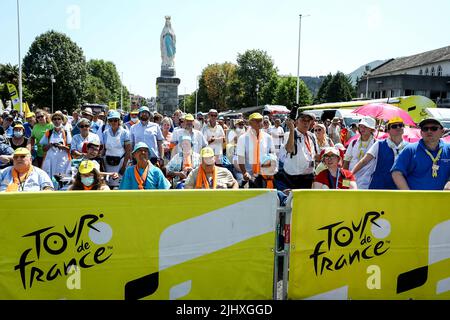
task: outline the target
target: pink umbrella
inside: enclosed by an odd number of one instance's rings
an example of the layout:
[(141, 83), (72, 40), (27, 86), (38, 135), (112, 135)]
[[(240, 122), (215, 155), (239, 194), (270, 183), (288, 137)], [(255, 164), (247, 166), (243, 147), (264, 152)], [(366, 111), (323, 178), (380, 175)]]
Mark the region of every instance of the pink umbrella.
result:
[(412, 118), (407, 112), (395, 106), (389, 104), (383, 103), (370, 103), (359, 107), (352, 111), (352, 113), (360, 114), (361, 115), (370, 116), (376, 119), (383, 120), (387, 121), (394, 117), (398, 117), (402, 118), (405, 124), (412, 126), (416, 125)]

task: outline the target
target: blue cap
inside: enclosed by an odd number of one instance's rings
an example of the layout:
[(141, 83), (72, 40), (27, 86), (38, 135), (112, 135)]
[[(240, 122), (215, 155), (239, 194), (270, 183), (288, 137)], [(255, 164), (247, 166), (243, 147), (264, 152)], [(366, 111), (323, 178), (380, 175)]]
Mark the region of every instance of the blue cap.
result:
[(186, 136), (181, 136), (179, 139), (180, 144), (183, 140), (186, 140), (192, 142), (192, 138), (189, 136), (184, 135)]
[(145, 111), (149, 113), (150, 113), (150, 111), (148, 107), (147, 106), (143, 106), (139, 108), (139, 113), (145, 112)]
[(140, 142), (136, 144), (132, 152), (133, 155), (137, 150), (141, 148), (145, 148), (149, 151), (150, 151), (148, 146), (147, 144), (143, 142)]
[(114, 119), (120, 119), (120, 113), (118, 111), (112, 110), (108, 113), (107, 120)]

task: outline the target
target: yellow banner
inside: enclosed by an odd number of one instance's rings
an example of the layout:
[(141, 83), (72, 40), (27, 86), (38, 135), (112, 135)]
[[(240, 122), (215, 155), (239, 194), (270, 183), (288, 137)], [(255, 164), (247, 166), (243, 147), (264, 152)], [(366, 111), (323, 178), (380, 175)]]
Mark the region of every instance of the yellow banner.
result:
[(449, 192), (353, 191), (321, 191), (295, 191), (293, 201), (289, 285), (288, 298), (294, 299), (450, 299), (450, 212), (448, 208), (450, 197)]
[(8, 83), (7, 82), (7, 86), (10, 96), (10, 100), (12, 101), (12, 105), (13, 109), (20, 111), (20, 98), (17, 90), (14, 84)]
[(32, 193), (1, 194), (0, 231), (1, 254), (0, 265), (0, 299), (225, 299), (272, 299), (274, 254), (276, 193), (263, 190), (249, 191), (216, 190), (212, 191), (139, 191)]

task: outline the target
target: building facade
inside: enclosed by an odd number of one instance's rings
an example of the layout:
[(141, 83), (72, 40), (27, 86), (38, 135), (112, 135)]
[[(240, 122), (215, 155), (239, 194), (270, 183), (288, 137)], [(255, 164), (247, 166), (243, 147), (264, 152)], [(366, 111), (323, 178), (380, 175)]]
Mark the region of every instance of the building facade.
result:
[(390, 59), (378, 67), (368, 71), (365, 74), (359, 81), (357, 95), (362, 98), (367, 97), (371, 99), (416, 95), (426, 96), (434, 101), (439, 105), (440, 102), (447, 101), (450, 97), (450, 46), (402, 58)]

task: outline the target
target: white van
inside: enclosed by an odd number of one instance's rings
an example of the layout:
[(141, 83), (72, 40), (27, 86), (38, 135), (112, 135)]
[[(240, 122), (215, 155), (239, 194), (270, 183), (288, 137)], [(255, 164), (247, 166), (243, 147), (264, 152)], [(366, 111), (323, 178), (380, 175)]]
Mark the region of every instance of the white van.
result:
[[(352, 123), (358, 123), (363, 117), (360, 115), (351, 112), (355, 109), (347, 109), (341, 108), (339, 109), (325, 109), (321, 110), (320, 109), (321, 113), (320, 116), (316, 114), (316, 118), (319, 117), (323, 122), (327, 119), (331, 120), (335, 117), (337, 117), (342, 118), (344, 123), (345, 127), (349, 128), (350, 127)], [(307, 110), (310, 112), (313, 110)], [(320, 110), (315, 110), (314, 110), (316, 112)]]
[(425, 110), (429, 116), (434, 118), (440, 121), (443, 125), (445, 129), (450, 130), (450, 108), (426, 108)]

